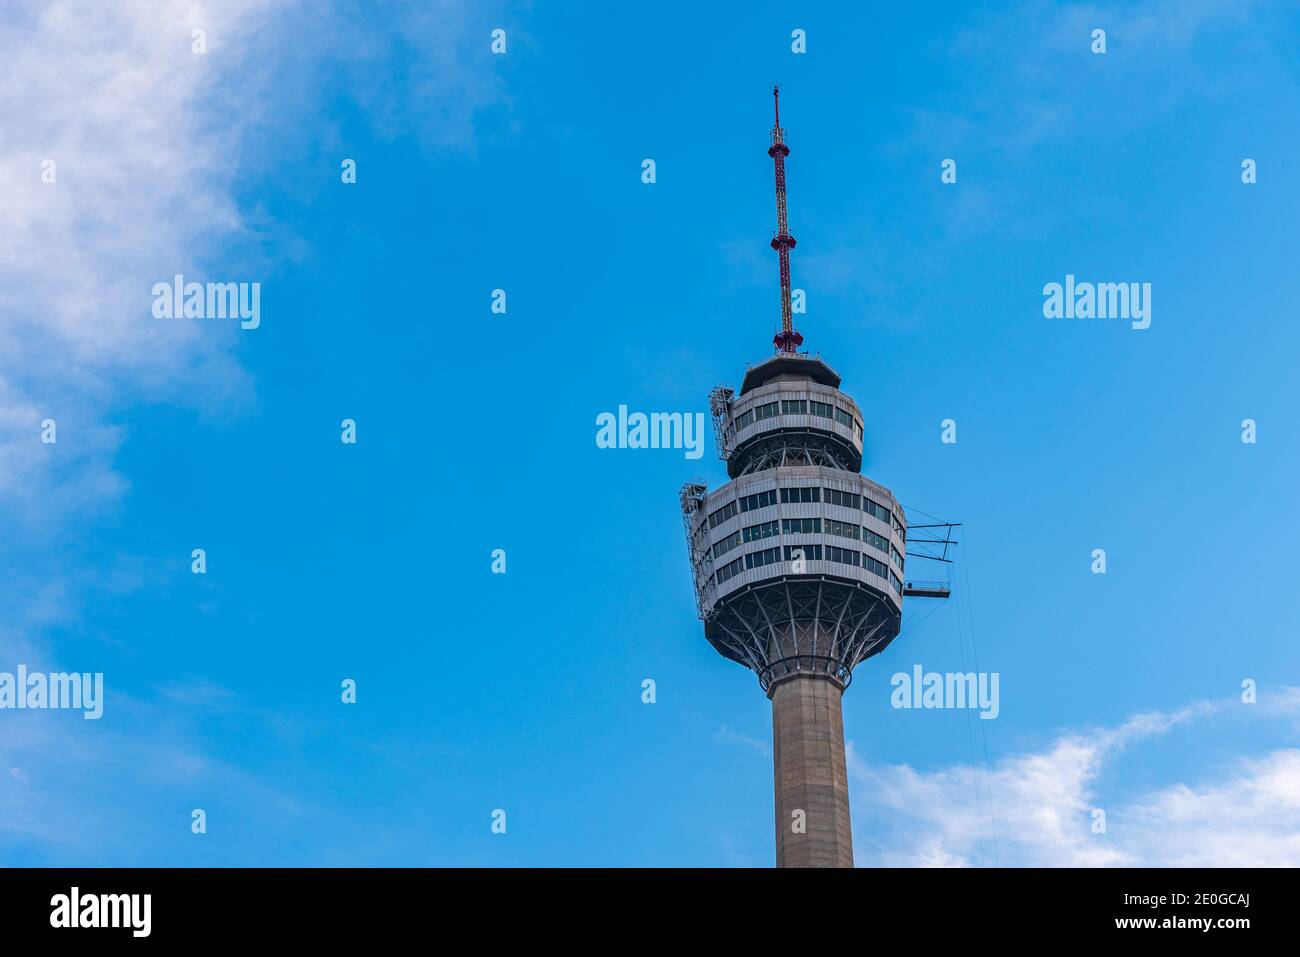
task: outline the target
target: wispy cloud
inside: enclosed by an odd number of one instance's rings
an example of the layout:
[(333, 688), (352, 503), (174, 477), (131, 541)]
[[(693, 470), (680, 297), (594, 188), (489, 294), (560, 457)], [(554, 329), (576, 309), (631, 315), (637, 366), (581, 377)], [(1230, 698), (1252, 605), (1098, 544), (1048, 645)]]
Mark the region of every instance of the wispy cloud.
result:
[[(895, 151), (937, 141), (1002, 163), (1020, 158), (1038, 146), (1055, 141), (1117, 137), (1161, 114), (1185, 96), (1223, 90), (1223, 83), (1235, 80), (1186, 68), (1194, 63), (1197, 41), (1249, 23), (1266, 4), (1237, 0), (1160, 0), (1138, 6), (1120, 3), (1079, 4), (1046, 2), (989, 8), (974, 12), (962, 27), (936, 41), (937, 54), (966, 66), (976, 80), (938, 106), (915, 108), (913, 133), (891, 146)], [(1094, 28), (1107, 32), (1107, 53), (1095, 56), (1089, 49)], [(1243, 39), (1263, 47), (1266, 38), (1247, 36)], [(1142, 96), (1132, 96), (1134, 86), (1142, 87)], [(1146, 82), (1156, 76), (1163, 81), (1157, 85)], [(1121, 98), (1125, 108), (1114, 109)]]
[[(247, 228), (232, 196), (240, 132), (258, 116), (255, 104), (236, 111), (204, 108), (246, 86), (257, 47), (246, 42), (279, 5), (244, 2), (213, 4), (138, 1), (105, 6), (89, 24), (80, 5), (66, 1), (41, 5), (0, 29), (0, 53), (8, 65), (0, 81), (0, 107), (8, 121), (0, 151), (0, 180), (6, 184), (6, 223), (0, 234), (0, 489), (6, 503), (0, 524), (34, 524), (43, 531), (111, 501), (127, 487), (111, 465), (123, 434), (103, 416), (107, 405), (133, 397), (174, 398), (192, 376), (204, 384), (191, 392), (221, 403), (246, 394), (249, 384), (230, 352), (233, 334), (208, 326), (151, 320), (150, 284), (178, 272), (194, 272)], [(40, 443), (40, 422), (48, 416), (58, 425), (58, 445)], [(194, 29), (207, 30), (209, 53), (191, 50)]]
[[(386, 17), (363, 5), (311, 10), (290, 0), (126, 0), (106, 6), (88, 23), (82, 3), (54, 0), (0, 24), (0, 111), (7, 118), (0, 153), (5, 220), (0, 239), (0, 531), (50, 531), (57, 523), (88, 515), (123, 494), (129, 480), (113, 471), (113, 459), (125, 437), (111, 412), (130, 401), (164, 401), (211, 410), (247, 410), (255, 401), (254, 384), (237, 359), (237, 327), (153, 319), (151, 285), (180, 273), (200, 279), (238, 259), (258, 274), (211, 278), (262, 281), (277, 267), (260, 248), (275, 225), (237, 200), (250, 172), (265, 173), (281, 150), (337, 139), (337, 129), (321, 103), (339, 95), (360, 104), (378, 136), (407, 136), (434, 151), (473, 149), (476, 116), (506, 97), (473, 6), (451, 0), (392, 8)], [(40, 443), (40, 422), (49, 417), (58, 423), (58, 445)], [(192, 51), (194, 30), (204, 30), (206, 53)], [(54, 182), (42, 181), (45, 161), (53, 161)], [(402, 63), (399, 76), (375, 63)], [(323, 179), (337, 179), (337, 160)]]
[[(80, 715), (57, 712), (6, 713), (6, 734), (0, 748), (0, 761), (9, 773), (0, 777), (0, 867), (20, 862), (60, 864), (108, 863), (134, 865), (154, 863), (158, 847), (177, 847), (190, 837), (190, 809), (233, 808), (243, 821), (264, 815), (285, 822), (328, 814), (319, 794), (305, 795), (204, 750), (197, 718), (178, 710), (169, 699), (148, 703), (119, 693), (112, 696), (105, 718), (89, 730), (76, 727)], [(172, 817), (163, 821), (156, 816), (160, 807)], [(257, 729), (259, 741), (267, 729)]]
[(720, 742), (728, 742), (742, 745), (765, 757), (771, 757), (771, 749), (768, 743), (740, 732), (736, 732), (726, 725), (722, 725), (714, 735), (714, 740)]
[[(998, 863), (1007, 866), (1298, 866), (1300, 857), (1300, 750), (1285, 748), (1239, 759), (1209, 783), (1172, 783), (1133, 797), (1107, 800), (1100, 785), (1102, 774), (1122, 751), (1155, 741), (1179, 728), (1248, 707), (1258, 719), (1294, 721), (1300, 710), (1300, 688), (1274, 689), (1260, 705), (1246, 706), (1234, 701), (1197, 702), (1176, 711), (1138, 713), (1117, 726), (1061, 735), (1048, 748), (1005, 758), (988, 770), (987, 783), (966, 765), (924, 772), (906, 765), (871, 766), (850, 749), (849, 770), (853, 780), (855, 843), (859, 865), (910, 866), (965, 866), (992, 862), (987, 849), (996, 834)], [(1092, 811), (1099, 806), (1106, 812), (1106, 833), (1093, 833)]]
[[(1289, 49), (1276, 50), (1275, 32), (1254, 22), (1272, 17), (1273, 5), (1237, 0), (1162, 0), (1149, 4), (1043, 2), (982, 6), (934, 37), (933, 59), (960, 70), (965, 82), (944, 89), (942, 99), (913, 104), (906, 122), (880, 150), (909, 170), (927, 168), (938, 190), (941, 159), (957, 159), (960, 186), (945, 188), (938, 199), (919, 191), (906, 232), (859, 215), (854, 222), (839, 214), (816, 248), (800, 249), (799, 274), (816, 294), (836, 296), (872, 323), (909, 329), (927, 323), (927, 297), (917, 296), (916, 289), (944, 289), (952, 258), (968, 254), (971, 244), (991, 236), (1044, 242), (1056, 235), (1069, 211), (1045, 201), (1033, 174), (1069, 151), (1113, 147), (1191, 98), (1215, 100), (1233, 95), (1253, 96), (1268, 88), (1266, 78), (1294, 69)], [(1200, 68), (1197, 43), (1223, 42), (1226, 35), (1256, 53), (1253, 70), (1230, 76)], [(1105, 56), (1090, 53), (1091, 31), (1104, 28), (1109, 40)]]
[[(50, 639), (51, 628), (77, 620), (91, 595), (131, 588), (154, 575), (151, 561), (125, 556), (115, 570), (78, 569), (70, 545), (120, 502), (130, 482), (114, 461), (130, 435), (120, 424), (123, 410), (136, 403), (173, 403), (211, 413), (256, 409), (255, 383), (240, 362), (238, 326), (161, 321), (151, 315), (151, 284), (181, 273), (192, 279), (266, 281), (281, 264), (263, 248), (275, 224), (240, 203), (252, 176), (266, 174), (276, 150), (329, 142), (338, 132), (326, 106), (337, 98), (362, 103), (379, 135), (410, 136), (433, 152), (472, 148), (475, 116), (503, 96), (474, 6), (449, 0), (377, 12), (368, 3), (320, 9), (290, 0), (131, 0), (96, 6), (93, 19), (76, 0), (55, 0), (9, 12), (0, 26), (0, 113), (5, 119), (0, 155), (4, 223), (0, 230), (0, 539), (7, 546), (0, 560), (0, 660), (55, 667), (63, 651)], [(139, 807), (114, 809), (112, 796), (85, 781), (117, 782), (131, 802), (172, 800), (199, 782), (207, 792), (261, 796), (266, 806), (296, 813), (296, 798), (204, 752), (203, 719), (257, 722), (281, 737), (298, 733), (290, 718), (281, 723), (200, 677), (170, 684), (149, 704), (114, 693), (111, 713), (92, 730), (51, 711), (6, 717), (0, 759), (0, 846), (116, 849), (145, 857), (162, 840)], [(41, 443), (41, 422), (57, 422), (57, 444)], [(194, 52), (194, 30), (203, 30), (207, 52)], [(336, 181), (337, 159), (322, 177)], [(401, 61), (400, 72), (374, 65)]]

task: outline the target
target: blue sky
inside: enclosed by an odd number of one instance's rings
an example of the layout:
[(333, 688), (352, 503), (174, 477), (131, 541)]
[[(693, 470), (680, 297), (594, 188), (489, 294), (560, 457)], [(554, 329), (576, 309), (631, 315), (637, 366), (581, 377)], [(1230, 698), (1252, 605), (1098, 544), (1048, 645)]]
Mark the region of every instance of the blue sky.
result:
[[(676, 491), (689, 476), (726, 480), (714, 453), (596, 448), (594, 416), (617, 409), (705, 412), (708, 390), (766, 356), (779, 318), (769, 135), (772, 81), (782, 82), (795, 285), (807, 291), (806, 345), (832, 363), (866, 415), (865, 471), (911, 507), (964, 524), (955, 598), (938, 608), (910, 599), (902, 638), (859, 669), (844, 701), (858, 864), (1300, 864), (1300, 697), (1295, 634), (1300, 602), (1286, 572), (1298, 518), (1294, 376), (1300, 24), (1283, 3), (933, 4), (923, 13), (853, 4), (636, 7), (464, 4), (124, 4), (89, 34), (66, 3), (50, 3), (1, 29), (0, 103), (15, 123), (0, 152), (8, 215), (0, 237), (0, 667), (104, 672), (105, 716), (0, 710), (0, 865), (769, 865), (772, 859), (770, 709), (753, 675), (715, 654), (695, 617)], [(890, 708), (893, 672), (968, 670), (974, 655), (1001, 679), (1000, 717)], [(173, 277), (262, 283), (262, 325), (154, 319), (149, 288)], [(1152, 325), (1044, 319), (1042, 287), (1065, 278), (1152, 283)], [(207, 575), (190, 574), (191, 549), (207, 550)], [(1090, 573), (1092, 549), (1107, 550), (1107, 575)], [(357, 444), (339, 442), (341, 419), (357, 421)], [(39, 442), (45, 417), (58, 421), (57, 445)], [(1089, 52), (1092, 29), (1107, 30), (1107, 54)], [(1091, 809), (1107, 810), (1108, 833), (1091, 833)], [(957, 160), (957, 184), (939, 182), (944, 158)], [(507, 574), (490, 574), (494, 548), (507, 550)], [(358, 703), (340, 702), (342, 679), (356, 679)], [(207, 811), (208, 833), (191, 834), (192, 809)], [(1260, 686), (1257, 705), (1238, 700), (1246, 678)], [(1258, 443), (1241, 443), (1242, 419), (1258, 422)], [(489, 311), (494, 288), (507, 290), (507, 314)], [(1244, 158), (1257, 161), (1258, 183), (1240, 182)], [(45, 157), (58, 161), (56, 184), (40, 182)], [(343, 159), (356, 159), (357, 183), (339, 181)], [(807, 31), (807, 54), (790, 52), (794, 28)], [(957, 444), (939, 442), (946, 418), (958, 422)], [(507, 31), (506, 55), (488, 49), (496, 27)], [(507, 834), (490, 832), (495, 808), (507, 810)], [(641, 183), (642, 159), (656, 160), (657, 183)], [(207, 53), (191, 53), (193, 29), (206, 29)]]

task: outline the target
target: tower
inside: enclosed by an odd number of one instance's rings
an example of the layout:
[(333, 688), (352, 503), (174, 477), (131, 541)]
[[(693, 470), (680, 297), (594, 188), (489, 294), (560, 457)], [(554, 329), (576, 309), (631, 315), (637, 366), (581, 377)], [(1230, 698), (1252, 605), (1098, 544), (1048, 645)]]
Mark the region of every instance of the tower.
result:
[(720, 385), (709, 395), (715, 435), (730, 481), (710, 492), (702, 481), (687, 482), (680, 494), (698, 608), (707, 639), (720, 654), (753, 670), (772, 703), (777, 867), (853, 866), (841, 699), (858, 663), (884, 650), (899, 633), (904, 595), (947, 597), (946, 583), (904, 583), (908, 528), (903, 509), (890, 490), (860, 474), (865, 417), (854, 399), (840, 389), (841, 378), (823, 359), (796, 352), (803, 339), (792, 324), (789, 253), (796, 243), (787, 228), (784, 158), (790, 154), (779, 119), (779, 91), (773, 90), (777, 113), (769, 151), (775, 166), (778, 226), (770, 245), (778, 252), (781, 289), (781, 329), (772, 340), (777, 354), (747, 369), (738, 393)]

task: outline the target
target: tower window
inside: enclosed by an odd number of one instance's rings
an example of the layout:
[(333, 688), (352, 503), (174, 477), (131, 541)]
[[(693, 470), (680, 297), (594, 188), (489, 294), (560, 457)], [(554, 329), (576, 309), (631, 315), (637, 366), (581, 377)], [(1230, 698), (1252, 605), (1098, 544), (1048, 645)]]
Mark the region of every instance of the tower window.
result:
[(862, 530), (863, 540), (878, 550), (883, 554), (888, 554), (892, 547), (888, 540), (884, 537), (864, 526)]
[(863, 555), (863, 567), (883, 579), (888, 577), (890, 573), (886, 564), (868, 555)]
[(742, 497), (740, 500), (741, 511), (745, 512), (769, 506), (776, 504), (776, 492), (774, 489)]
[(737, 509), (736, 502), (732, 501), (711, 513), (709, 517), (709, 522), (710, 528), (715, 528), (720, 524), (737, 514)]
[(856, 567), (860, 565), (861, 554), (855, 550), (847, 549), (827, 545), (827, 559), (830, 561), (852, 565)]
[(903, 570), (903, 557), (891, 543), (890, 548), (890, 553), (894, 563), (900, 571)]
[(713, 545), (712, 554), (715, 559), (736, 547), (741, 543), (741, 534), (739, 530), (732, 533)]
[(786, 504), (795, 503), (812, 503), (820, 501), (820, 488), (814, 487), (792, 487), (780, 489), (781, 502)]
[(889, 523), (892, 519), (892, 515), (889, 509), (882, 505), (874, 501), (864, 497), (863, 502), (863, 509), (884, 522)]
[(821, 532), (821, 518), (816, 518), (782, 519), (782, 534), (816, 534)]
[(744, 562), (743, 558), (738, 558), (719, 568), (715, 574), (715, 580), (719, 585), (738, 574), (744, 569)]
[(830, 504), (850, 508), (856, 510), (861, 507), (861, 498), (858, 494), (840, 491), (835, 489), (827, 488), (825, 491), (825, 501)]
[(826, 533), (832, 535), (854, 539), (858, 539), (860, 535), (860, 526), (850, 523), (842, 522), (827, 518), (825, 524)]
[(792, 546), (784, 546), (784, 560), (789, 561), (803, 560), (808, 561), (822, 561), (822, 546), (818, 544), (801, 544)]

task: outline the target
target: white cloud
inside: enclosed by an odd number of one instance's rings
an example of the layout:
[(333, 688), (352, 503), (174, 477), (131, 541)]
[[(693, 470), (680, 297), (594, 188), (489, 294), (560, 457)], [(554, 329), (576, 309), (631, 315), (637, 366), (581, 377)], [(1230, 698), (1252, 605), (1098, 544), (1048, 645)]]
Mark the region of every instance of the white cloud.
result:
[[(0, 235), (0, 480), (8, 520), (33, 521), (38, 528), (110, 501), (127, 486), (110, 466), (122, 434), (102, 418), (106, 405), (124, 397), (174, 397), (189, 374), (201, 369), (205, 394), (223, 402), (246, 392), (247, 382), (229, 353), (234, 331), (151, 318), (151, 285), (178, 272), (201, 273), (206, 260), (245, 228), (231, 192), (240, 133), (251, 111), (213, 110), (209, 104), (231, 94), (256, 48), (244, 44), (277, 5), (235, 1), (216, 4), (138, 1), (105, 5), (88, 19), (83, 5), (65, 1), (42, 5), (0, 29), (0, 111), (6, 118), (6, 135), (0, 143), (0, 182), (5, 183), (5, 220)], [(40, 444), (40, 421), (48, 416), (58, 422), (58, 446)], [(191, 29), (202, 26), (209, 35), (209, 53), (191, 52)], [(43, 161), (54, 161), (55, 183), (42, 182)]]
[(1157, 791), (1126, 808), (1113, 829), (1115, 840), (1135, 847), (1135, 863), (1152, 866), (1245, 867), (1300, 867), (1300, 749), (1278, 749), (1259, 758), (1244, 758), (1228, 780), (1195, 787), (1179, 784)]
[(745, 746), (765, 757), (771, 757), (771, 749), (768, 743), (741, 732), (734, 731), (726, 725), (722, 725), (714, 735), (714, 740), (720, 742), (734, 742)]
[[(853, 782), (855, 845), (860, 866), (968, 866), (994, 863), (994, 836), (997, 862), (1004, 866), (1300, 866), (1300, 750), (1284, 748), (1239, 760), (1211, 784), (1174, 783), (1126, 800), (1102, 794), (1101, 774), (1122, 750), (1153, 742), (1178, 727), (1247, 707), (1259, 718), (1293, 720), (1300, 711), (1300, 689), (1284, 688), (1271, 692), (1258, 707), (1230, 701), (1198, 702), (1172, 713), (1150, 712), (1135, 715), (1117, 727), (1063, 735), (1044, 750), (1008, 757), (978, 776), (968, 765), (922, 773), (908, 766), (870, 766), (849, 747), (849, 771)], [(1093, 834), (1091, 811), (1099, 805), (1106, 813), (1107, 833)]]
[[(135, 400), (176, 402), (209, 410), (251, 406), (254, 385), (234, 355), (243, 335), (235, 325), (155, 320), (150, 287), (181, 272), (188, 278), (267, 282), (274, 267), (256, 251), (268, 233), (282, 229), (236, 200), (243, 177), (273, 171), (282, 151), (338, 137), (331, 114), (321, 104), (340, 90), (362, 106), (379, 136), (406, 136), (434, 151), (471, 149), (476, 115), (504, 97), (473, 7), (449, 0), (376, 14), (369, 6), (313, 9), (284, 0), (131, 0), (98, 6), (92, 19), (75, 0), (54, 0), (0, 24), (0, 113), (6, 120), (0, 148), (4, 217), (0, 232), (0, 533), (12, 522), (39, 531), (113, 501), (128, 485), (112, 468), (113, 457), (127, 437), (108, 420), (117, 407)], [(58, 422), (58, 446), (40, 444), (40, 421), (48, 416)], [(192, 52), (192, 30), (206, 30), (207, 53)], [(55, 161), (56, 183), (41, 182), (43, 160)], [(286, 236), (282, 246), (300, 250), (297, 237)], [(336, 159), (321, 181), (337, 179)], [(401, 61), (400, 75), (385, 67)]]
[[(47, 637), (51, 626), (79, 618), (88, 596), (129, 588), (156, 563), (125, 555), (118, 570), (80, 567), (75, 552), (91, 523), (116, 504), (130, 484), (113, 461), (121, 445), (134, 437), (118, 423), (133, 403), (167, 402), (209, 410), (254, 408), (253, 383), (235, 355), (259, 334), (219, 325), (154, 319), (151, 286), (180, 272), (192, 279), (269, 282), (277, 265), (259, 251), (269, 231), (286, 229), (240, 203), (256, 176), (274, 173), (282, 155), (307, 156), (315, 143), (338, 140), (329, 103), (349, 95), (382, 117), (370, 117), (380, 135), (408, 135), (433, 150), (468, 148), (477, 112), (500, 99), (499, 80), (486, 66), (487, 33), (478, 45), (476, 7), (444, 0), (392, 18), (369, 3), (335, 8), (278, 0), (125, 0), (92, 6), (73, 0), (55, 0), (7, 12), (0, 24), (0, 209), (0, 539), (6, 546), (0, 562), (0, 659), (41, 667), (58, 665), (61, 650)], [(222, 691), (200, 681), (166, 687), (158, 706), (123, 707), (130, 698), (115, 691), (112, 717), (92, 723), (45, 711), (7, 721), (0, 756), (0, 852), (6, 839), (45, 849), (129, 848), (144, 859), (165, 842), (140, 808), (117, 807), (101, 784), (114, 779), (130, 802), (146, 802), (139, 768), (157, 769), (156, 789), (183, 788), (188, 779), (215, 781), (225, 790), (268, 794), (288, 808), (297, 800), (204, 753), (202, 717), (227, 704)], [(40, 443), (42, 419), (57, 420), (58, 444)], [(206, 30), (207, 53), (192, 52), (192, 30)], [(55, 161), (56, 182), (42, 183), (42, 162)], [(321, 182), (337, 183), (338, 159), (332, 159)], [(305, 245), (288, 235), (283, 247)]]

